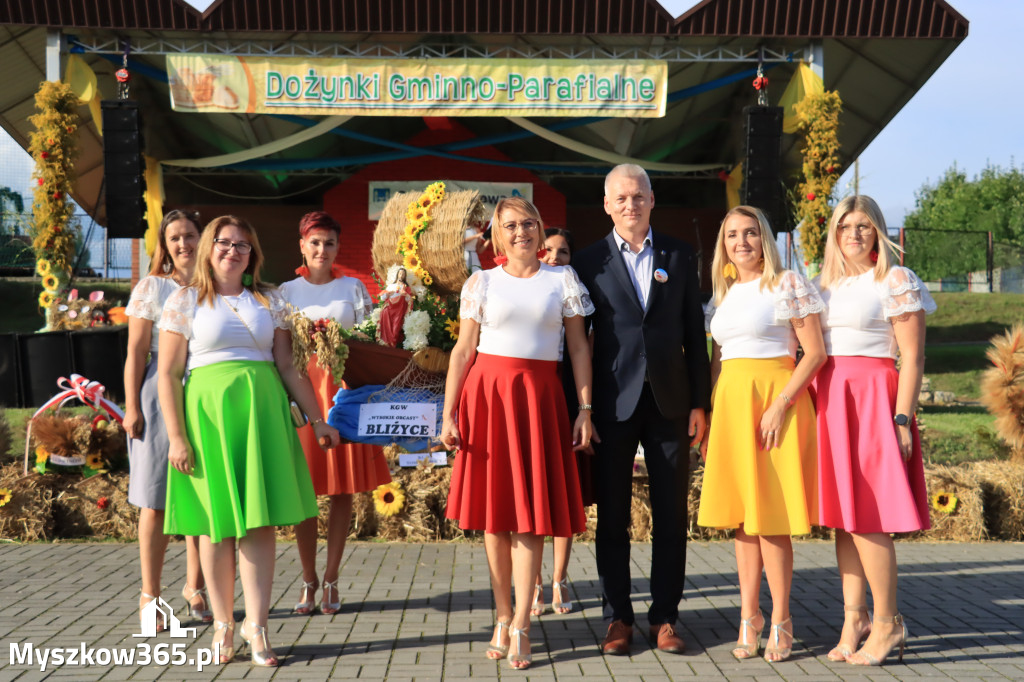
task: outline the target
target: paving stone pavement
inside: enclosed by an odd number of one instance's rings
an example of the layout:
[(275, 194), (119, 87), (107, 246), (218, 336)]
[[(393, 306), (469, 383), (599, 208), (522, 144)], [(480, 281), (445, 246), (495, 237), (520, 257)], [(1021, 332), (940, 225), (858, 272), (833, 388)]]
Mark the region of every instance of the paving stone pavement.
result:
[[(645, 635), (635, 635), (632, 657), (603, 657), (597, 647), (604, 634), (593, 544), (575, 544), (570, 569), (576, 610), (566, 616), (549, 613), (533, 621), (534, 665), (525, 673), (485, 659), (484, 654), (494, 623), (484, 549), (479, 543), (416, 544), (353, 542), (348, 547), (339, 582), (343, 609), (336, 615), (295, 616), (289, 611), (299, 595), (300, 573), (295, 544), (279, 543), (269, 629), (271, 642), (285, 659), (278, 670), (251, 668), (246, 654), (225, 666), (150, 664), (115, 665), (104, 660), (102, 649), (141, 654), (145, 645), (154, 659), (160, 653), (189, 661), (209, 646), (212, 628), (183, 619), (184, 627), (198, 626), (197, 637), (172, 638), (165, 632), (153, 638), (137, 638), (138, 554), (134, 543), (0, 544), (0, 680), (231, 680), (245, 678), (287, 680), (412, 679), (620, 680), (871, 680), (892, 679), (1023, 680), (1024, 672), (1024, 543), (953, 544), (898, 543), (901, 608), (912, 636), (903, 663), (868, 669), (828, 661), (824, 655), (837, 640), (843, 606), (832, 546), (824, 541), (797, 542), (792, 607), (797, 639), (792, 660), (772, 666), (760, 659), (738, 662), (731, 657), (739, 620), (738, 596), (731, 542), (690, 543), (680, 629), (690, 649), (683, 655), (664, 654), (652, 648)], [(645, 631), (650, 545), (632, 546), (634, 597), (639, 629)], [(172, 542), (164, 574), (171, 607), (180, 608), (185, 546)], [(25, 658), (31, 643), (34, 658), (59, 649), (93, 650), (94, 666), (40, 664)], [(550, 576), (551, 545), (545, 551), (545, 576)], [(771, 605), (764, 585), (761, 605)], [(242, 621), (241, 597), (234, 617)]]

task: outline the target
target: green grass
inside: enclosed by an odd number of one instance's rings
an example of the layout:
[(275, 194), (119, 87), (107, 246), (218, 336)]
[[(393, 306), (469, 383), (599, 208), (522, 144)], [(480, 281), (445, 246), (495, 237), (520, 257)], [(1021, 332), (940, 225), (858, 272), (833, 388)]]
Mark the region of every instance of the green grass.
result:
[(937, 311), (927, 319), (927, 344), (961, 342), (989, 342), (992, 336), (999, 334), (1016, 321), (1024, 320), (1024, 294), (935, 293), (934, 297), (938, 307)]
[[(0, 279), (0, 301), (3, 301), (4, 309), (0, 319), (0, 333), (16, 332), (29, 333), (40, 330), (45, 325), (45, 319), (38, 305), (38, 297), (42, 290), (39, 280), (26, 280)], [(107, 299), (120, 300), (126, 304), (130, 293), (129, 283), (125, 281), (85, 281), (73, 284), (81, 297), (87, 297), (92, 291), (103, 291)]]
[(922, 427), (922, 450), (925, 461), (937, 464), (957, 464), (965, 462), (1006, 457), (1009, 451), (1006, 445), (997, 438), (993, 426), (993, 418), (983, 407), (974, 405), (952, 406), (923, 406), (919, 418)]
[(952, 344), (948, 345), (930, 345), (926, 347), (925, 376), (929, 378), (932, 390), (950, 391), (956, 394), (959, 400), (975, 401), (979, 400), (981, 374), (992, 365), (985, 356), (989, 345), (973, 344)]

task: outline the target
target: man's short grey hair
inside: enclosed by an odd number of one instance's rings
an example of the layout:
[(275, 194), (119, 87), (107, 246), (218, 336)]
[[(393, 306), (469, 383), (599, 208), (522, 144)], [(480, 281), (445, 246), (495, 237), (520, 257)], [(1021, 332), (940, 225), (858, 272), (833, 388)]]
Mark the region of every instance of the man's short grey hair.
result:
[(619, 175), (640, 180), (645, 191), (649, 193), (652, 191), (651, 181), (646, 171), (641, 166), (634, 164), (621, 164), (614, 167), (606, 176), (604, 183), (604, 192), (606, 197), (609, 192), (609, 182), (612, 177)]

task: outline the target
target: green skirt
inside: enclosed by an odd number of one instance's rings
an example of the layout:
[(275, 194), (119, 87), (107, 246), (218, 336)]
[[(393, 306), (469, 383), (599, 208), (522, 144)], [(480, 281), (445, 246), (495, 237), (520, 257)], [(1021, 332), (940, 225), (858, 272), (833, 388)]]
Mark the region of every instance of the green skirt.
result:
[(317, 515), (318, 509), (309, 471), (290, 415), (288, 399), (278, 372), (272, 363), (257, 361), (226, 361), (192, 370), (184, 388), (184, 405), (187, 436), (195, 456), (193, 475), (184, 475), (170, 466), (164, 529), (166, 534), (205, 535), (216, 543), (225, 538), (244, 537), (249, 529), (280, 525), (292, 525)]

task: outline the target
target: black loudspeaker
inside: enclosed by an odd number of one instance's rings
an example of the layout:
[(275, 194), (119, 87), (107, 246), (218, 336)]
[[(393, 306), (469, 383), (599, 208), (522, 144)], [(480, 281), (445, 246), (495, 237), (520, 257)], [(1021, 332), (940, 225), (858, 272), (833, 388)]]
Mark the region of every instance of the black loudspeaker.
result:
[(143, 151), (139, 103), (131, 100), (101, 101), (104, 150), (104, 179), (108, 238), (143, 238), (146, 229), (144, 193), (145, 189)]
[(10, 333), (0, 334), (0, 407), (6, 407), (11, 408), (24, 407), (21, 397), (21, 383), (19, 375), (18, 346), (16, 334)]
[(62, 377), (69, 377), (74, 372), (69, 331), (50, 332), (18, 335), (18, 350), (20, 359), (23, 401), (26, 406), (33, 407), (41, 406), (50, 398), (59, 392), (57, 380)]
[(98, 328), (73, 332), (70, 336), (74, 371), (91, 381), (97, 381), (105, 387), (104, 397), (114, 402), (124, 402), (124, 393), (123, 374), (127, 349), (127, 327), (119, 328)]
[(760, 209), (764, 211), (774, 232), (778, 233), (792, 230), (793, 224), (786, 200), (786, 194), (781, 175), (781, 148), (783, 117), (784, 111), (782, 107), (750, 106), (743, 108), (745, 123), (745, 146), (744, 179), (741, 191), (741, 199), (743, 203)]

